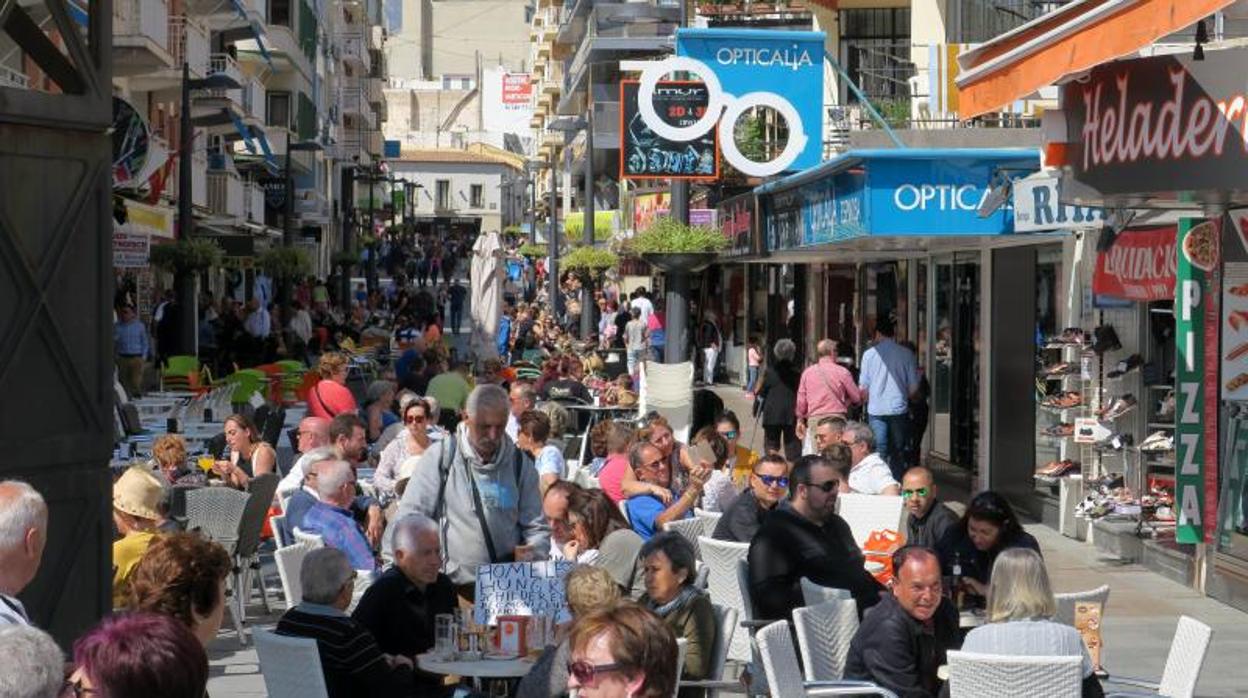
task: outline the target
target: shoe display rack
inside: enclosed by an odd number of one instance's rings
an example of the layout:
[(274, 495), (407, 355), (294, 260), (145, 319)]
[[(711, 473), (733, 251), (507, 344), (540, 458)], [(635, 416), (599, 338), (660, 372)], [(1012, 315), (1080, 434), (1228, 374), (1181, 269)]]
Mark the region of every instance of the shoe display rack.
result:
[(1061, 483), (1063, 479), (1075, 480), (1092, 475), (1095, 468), (1095, 453), (1085, 444), (1076, 442), (1075, 426), (1077, 420), (1093, 415), (1100, 405), (1099, 371), (1098, 358), (1084, 342), (1083, 333), (1077, 330), (1066, 330), (1039, 349), (1037, 355), (1037, 424), (1035, 485), (1037, 496), (1060, 513)]

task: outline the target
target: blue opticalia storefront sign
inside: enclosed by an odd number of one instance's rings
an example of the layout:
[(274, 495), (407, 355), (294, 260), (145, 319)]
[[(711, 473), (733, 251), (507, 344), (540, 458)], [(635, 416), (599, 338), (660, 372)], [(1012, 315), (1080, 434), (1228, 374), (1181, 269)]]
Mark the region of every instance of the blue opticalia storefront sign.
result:
[(954, 150), (899, 149), (883, 151), (852, 151), (813, 170), (758, 187), (768, 251), (779, 251), (869, 237), (1002, 235), (1013, 233), (1012, 208), (1009, 201), (981, 217), (980, 210), (993, 187), (1039, 169), (1038, 151), (1022, 149)]
[(692, 58), (704, 63), (713, 70), (723, 91), (738, 98), (754, 93), (771, 93), (791, 103), (801, 120), (801, 128), (807, 139), (805, 147), (790, 168), (799, 171), (818, 165), (822, 159), (822, 107), (825, 33), (746, 29), (678, 29), (677, 34), (677, 55)]

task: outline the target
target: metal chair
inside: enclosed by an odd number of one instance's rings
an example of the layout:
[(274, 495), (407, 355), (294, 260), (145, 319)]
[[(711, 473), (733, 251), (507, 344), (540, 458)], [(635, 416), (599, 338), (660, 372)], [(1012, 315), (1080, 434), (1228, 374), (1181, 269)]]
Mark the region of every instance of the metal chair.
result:
[[(225, 487), (207, 487), (187, 492), (186, 507), (187, 531), (197, 531), (206, 538), (220, 544), (233, 560), (239, 539), (240, 525), (250, 497), (247, 493)], [(247, 642), (238, 603), (231, 603), (227, 605), (241, 646)], [(241, 588), (232, 573), (231, 578), (235, 595), (241, 594)]]
[(663, 525), (664, 530), (678, 533), (683, 538), (691, 544), (697, 559), (701, 559), (700, 545), (698, 541), (699, 537), (705, 535), (703, 521), (696, 517), (682, 519), (673, 521)]
[(318, 546), (308, 542), (300, 542), (275, 551), (274, 558), (288, 610), (301, 602), (301, 565), (304, 557)]
[[(739, 565), (745, 562), (750, 544), (714, 540), (703, 536), (698, 539), (703, 558), (708, 570), (708, 580), (707, 587), (713, 604), (735, 610), (741, 620), (752, 620), (752, 607), (749, 603), (748, 588), (741, 583)], [(728, 658), (736, 661), (749, 662), (753, 656), (748, 633), (734, 633), (730, 640)]]
[(328, 692), (321, 664), (316, 640), (278, 635), (269, 631), (257, 630), (255, 636), (257, 653), (268, 696), (272, 698), (328, 698)]
[(804, 698), (808, 696), (847, 695), (877, 695), (889, 698), (897, 698), (894, 693), (869, 682), (857, 681), (830, 681), (808, 682), (804, 680), (793, 645), (788, 621), (775, 621), (757, 632), (756, 639), (771, 696), (778, 698)]
[(859, 626), (857, 604), (852, 598), (832, 600), (793, 610), (793, 622), (806, 681), (841, 680), (844, 676), (845, 665), (851, 642)]
[(956, 651), (949, 651), (947, 655), (949, 671), (949, 698), (981, 698), (986, 695), (998, 698), (1067, 698), (1081, 695), (1083, 660), (1081, 656), (1013, 656), (984, 654)]
[(253, 478), (248, 485), (249, 498), (239, 524), (238, 537), (234, 552), (234, 587), (239, 616), (245, 623), (246, 605), (250, 597), (252, 579), (258, 582), (263, 606), (267, 614), (271, 611), (259, 560), (259, 549), (265, 519), (273, 501), (279, 479), (276, 474), (266, 473)]
[[(1147, 689), (1167, 698), (1191, 698), (1194, 693), (1213, 632), (1211, 627), (1188, 616), (1180, 616), (1160, 682), (1156, 683), (1139, 679), (1111, 676), (1108, 680), (1109, 684), (1118, 684)], [(1107, 696), (1124, 695), (1139, 695), (1129, 693), (1105, 691)]]
[(852, 599), (852, 594), (847, 590), (819, 585), (804, 576), (800, 581), (804, 603), (808, 606), (812, 606), (829, 601)]

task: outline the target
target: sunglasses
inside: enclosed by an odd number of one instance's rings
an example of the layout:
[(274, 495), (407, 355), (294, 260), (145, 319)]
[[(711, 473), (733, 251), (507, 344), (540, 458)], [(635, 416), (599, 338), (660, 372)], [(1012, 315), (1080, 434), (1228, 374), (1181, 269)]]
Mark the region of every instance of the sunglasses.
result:
[(405, 424), (422, 423), (426, 421), (426, 416), (410, 416), (405, 419)]
[(829, 480), (818, 484), (812, 483), (804, 483), (808, 487), (820, 490), (826, 494), (838, 489), (840, 484), (839, 480)]
[(598, 665), (594, 665), (584, 661), (570, 662), (567, 665), (568, 674), (576, 679), (579, 685), (594, 689), (598, 675), (621, 671), (624, 667), (619, 663), (613, 663)]
[(921, 487), (916, 489), (906, 489), (902, 490), (902, 497), (907, 499), (914, 496), (927, 497), (930, 491), (928, 487)]
[(755, 474), (766, 487), (778, 487), (787, 488), (789, 484), (789, 476), (783, 476), (761, 475)]
[(719, 432), (721, 436), (722, 436), (726, 439), (733, 439), (738, 437), (738, 431), (734, 430), (728, 430), (730, 431)]

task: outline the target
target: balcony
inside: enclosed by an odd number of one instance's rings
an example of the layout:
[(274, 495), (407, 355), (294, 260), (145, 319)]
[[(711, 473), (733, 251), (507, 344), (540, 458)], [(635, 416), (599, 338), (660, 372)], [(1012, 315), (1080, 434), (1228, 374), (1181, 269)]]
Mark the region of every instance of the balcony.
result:
[(184, 61), (188, 66), (191, 77), (202, 78), (207, 74), (209, 63), (209, 31), (203, 23), (185, 15), (169, 15), (168, 24), (173, 69), (179, 72)]
[(238, 174), (226, 171), (209, 171), (207, 175), (208, 201), (208, 207), (212, 214), (243, 220), (247, 206), (244, 201), (245, 186)]
[(249, 77), (244, 80), (241, 95), (241, 102), (242, 110), (245, 116), (254, 118), (260, 121), (264, 120), (266, 109), (266, 89), (262, 81), (255, 77)]
[(371, 67), (370, 57), (364, 34), (356, 31), (341, 32), (337, 35), (341, 51), (341, 56), (344, 62), (351, 63), (367, 74)]
[(245, 221), (264, 226), (265, 218), (265, 193), (262, 186), (254, 182), (245, 182), (243, 196), (243, 210)]
[[(223, 74), (241, 85), (247, 83), (242, 71), (233, 57), (225, 53), (214, 53), (209, 56), (208, 75)], [(228, 90), (209, 90), (214, 97), (227, 97)]]
[(372, 111), (365, 94), (364, 88), (348, 84), (348, 86), (340, 88), (340, 93), (339, 102), (341, 106), (341, 111), (344, 116), (350, 115), (363, 117)]
[(118, 0), (113, 5), (113, 46), (112, 57), (115, 76), (130, 76), (170, 68), (173, 64), (171, 53), (168, 6), (164, 0)]

